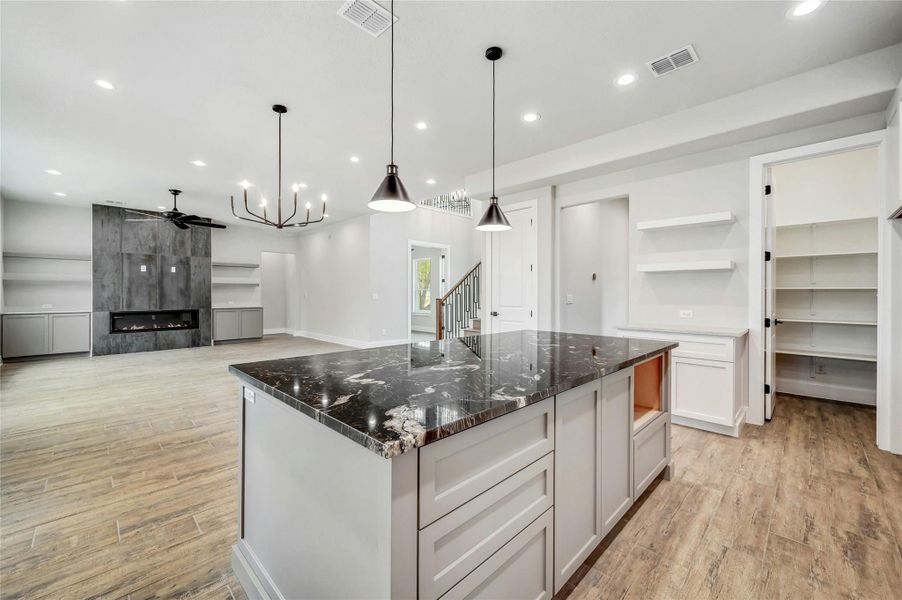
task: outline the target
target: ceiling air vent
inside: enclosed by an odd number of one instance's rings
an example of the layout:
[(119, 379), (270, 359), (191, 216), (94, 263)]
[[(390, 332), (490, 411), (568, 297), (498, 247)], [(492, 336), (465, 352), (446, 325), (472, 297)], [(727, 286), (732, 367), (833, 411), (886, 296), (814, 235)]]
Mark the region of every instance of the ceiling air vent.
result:
[(372, 0), (347, 0), (340, 8), (336, 14), (373, 36), (377, 37), (388, 29), (392, 22), (390, 12)]
[(657, 77), (696, 63), (699, 59), (692, 45), (688, 45), (661, 57), (652, 60), (646, 63), (650, 71)]

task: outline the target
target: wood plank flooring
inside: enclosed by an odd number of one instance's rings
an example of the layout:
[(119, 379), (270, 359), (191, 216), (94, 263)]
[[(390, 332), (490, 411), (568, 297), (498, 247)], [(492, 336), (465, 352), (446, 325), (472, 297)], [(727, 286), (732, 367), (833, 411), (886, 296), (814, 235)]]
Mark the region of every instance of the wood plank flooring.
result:
[[(225, 368), (230, 363), (332, 351), (341, 347), (315, 341), (279, 336), (261, 342), (162, 352), (0, 365), (0, 598), (203, 598), (240, 599), (245, 597), (230, 568), (229, 550), (236, 537), (237, 383)], [(902, 459), (874, 447), (874, 410), (781, 396), (775, 419), (765, 427), (747, 427), (739, 440), (675, 426), (673, 443), (676, 474), (671, 482), (657, 482), (579, 573), (582, 579), (563, 590), (573, 598), (902, 598)]]

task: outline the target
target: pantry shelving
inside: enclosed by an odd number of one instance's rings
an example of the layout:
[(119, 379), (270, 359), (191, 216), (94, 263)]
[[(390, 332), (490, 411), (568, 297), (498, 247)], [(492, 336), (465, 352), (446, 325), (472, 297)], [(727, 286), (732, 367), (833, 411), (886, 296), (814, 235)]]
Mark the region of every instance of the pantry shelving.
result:
[(723, 211), (721, 212), (709, 213), (655, 220), (643, 221), (636, 224), (637, 231), (648, 231), (672, 229), (678, 229), (690, 227), (725, 224), (732, 223), (735, 219), (732, 211)]

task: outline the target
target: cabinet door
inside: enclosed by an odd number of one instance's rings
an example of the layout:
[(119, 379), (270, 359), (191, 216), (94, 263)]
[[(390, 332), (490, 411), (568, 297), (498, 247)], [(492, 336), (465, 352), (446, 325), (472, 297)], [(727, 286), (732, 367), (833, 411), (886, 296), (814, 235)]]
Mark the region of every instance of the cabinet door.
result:
[(625, 369), (602, 379), (601, 432), (601, 496), (602, 536), (607, 534), (633, 504), (632, 468), (633, 376), (633, 369)]
[(240, 338), (259, 338), (263, 336), (263, 309), (242, 309), (240, 319)]
[(239, 310), (235, 309), (213, 309), (213, 339), (216, 341), (231, 340), (241, 338), (240, 315)]
[(556, 534), (554, 542), (555, 593), (561, 588), (602, 539), (601, 498), (601, 422), (602, 418), (601, 381), (597, 380), (557, 395), (555, 401), (555, 484)]
[(552, 600), (552, 543), (554, 524), (553, 514), (556, 509), (550, 508), (503, 547), (495, 553), (444, 595), (441, 600), (481, 598), (493, 600)]
[(48, 353), (49, 348), (49, 335), (48, 314), (35, 314), (33, 315), (4, 315), (2, 321), (2, 353), (5, 358), (40, 355)]
[(672, 377), (671, 381), (672, 395), (672, 414), (680, 416), (728, 426), (733, 425), (734, 385), (733, 372), (735, 364), (727, 362), (696, 359), (673, 356), (671, 365)]
[(90, 351), (90, 314), (86, 313), (78, 314), (50, 314), (50, 354), (63, 353), (86, 352)]

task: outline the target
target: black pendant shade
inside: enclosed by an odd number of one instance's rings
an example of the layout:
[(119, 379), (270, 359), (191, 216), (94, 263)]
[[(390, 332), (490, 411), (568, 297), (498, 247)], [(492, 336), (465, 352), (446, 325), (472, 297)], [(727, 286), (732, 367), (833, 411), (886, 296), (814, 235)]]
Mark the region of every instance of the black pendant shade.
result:
[(393, 0), (391, 4), (391, 64), (390, 89), (391, 121), (390, 120), (391, 141), (390, 162), (387, 166), (387, 173), (367, 206), (371, 209), (383, 212), (405, 212), (415, 209), (416, 205), (411, 201), (405, 188), (398, 174), (398, 168), (394, 161), (393, 151), (394, 147), (394, 97), (393, 93), (394, 69), (394, 21)]
[(498, 204), (498, 199), (495, 193), (495, 62), (500, 59), (503, 53), (501, 48), (492, 46), (485, 51), (485, 58), (492, 62), (492, 195), (490, 199), (490, 203), (481, 219), (476, 227), (477, 230), (488, 232), (497, 232), (510, 230), (512, 227)]
[(476, 228), (477, 230), (491, 232), (505, 231), (511, 229), (512, 227), (498, 204), (498, 198), (493, 196), (488, 207)]
[(416, 205), (410, 200), (406, 189), (398, 174), (398, 167), (392, 163), (387, 166), (387, 173), (376, 192), (368, 204), (369, 208), (383, 212), (405, 212), (415, 209)]

